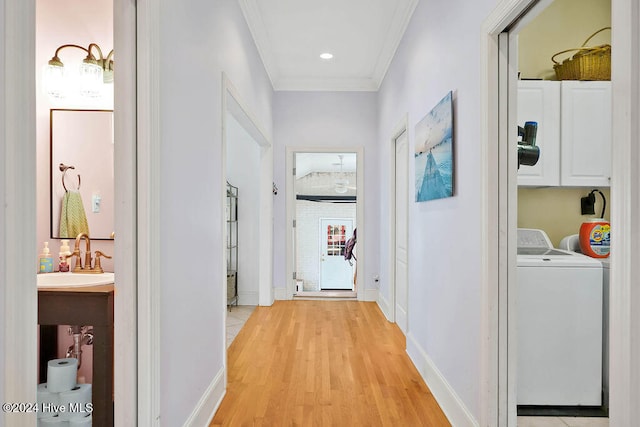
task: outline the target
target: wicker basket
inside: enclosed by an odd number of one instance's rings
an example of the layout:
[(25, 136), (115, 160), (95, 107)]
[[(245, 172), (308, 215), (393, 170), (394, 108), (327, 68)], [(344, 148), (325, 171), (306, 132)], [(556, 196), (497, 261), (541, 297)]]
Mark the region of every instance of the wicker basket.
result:
[[(583, 43), (582, 47), (562, 51), (555, 54), (551, 58), (554, 63), (554, 69), (558, 80), (611, 80), (611, 45), (605, 44), (593, 47), (585, 47), (586, 44), (597, 34), (605, 30), (610, 30), (612, 27), (604, 27), (593, 34)], [(559, 63), (555, 58), (557, 56), (569, 52), (576, 52), (573, 56)]]

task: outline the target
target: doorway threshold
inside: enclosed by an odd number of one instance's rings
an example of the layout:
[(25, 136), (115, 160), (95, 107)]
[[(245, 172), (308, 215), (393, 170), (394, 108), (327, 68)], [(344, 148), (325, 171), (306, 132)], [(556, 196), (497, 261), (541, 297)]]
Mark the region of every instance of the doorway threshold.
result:
[(300, 291), (293, 295), (293, 299), (322, 299), (324, 298), (334, 300), (355, 300), (357, 297), (357, 292), (348, 290), (342, 291), (332, 290), (330, 291)]

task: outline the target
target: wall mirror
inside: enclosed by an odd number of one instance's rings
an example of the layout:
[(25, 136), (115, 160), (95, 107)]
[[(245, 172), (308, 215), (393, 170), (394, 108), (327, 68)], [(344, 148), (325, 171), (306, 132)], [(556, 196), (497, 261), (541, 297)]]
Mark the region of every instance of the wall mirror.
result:
[(114, 231), (114, 167), (113, 110), (88, 110), (50, 109), (50, 224), (51, 238), (75, 238), (78, 231), (87, 226), (90, 239), (111, 239)]

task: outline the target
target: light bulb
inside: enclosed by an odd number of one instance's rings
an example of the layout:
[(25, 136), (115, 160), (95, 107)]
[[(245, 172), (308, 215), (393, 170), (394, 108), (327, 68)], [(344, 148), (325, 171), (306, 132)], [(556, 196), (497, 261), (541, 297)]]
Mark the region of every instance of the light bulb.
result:
[(103, 82), (103, 72), (102, 67), (94, 63), (85, 61), (80, 65), (79, 72), (79, 80), (80, 94), (89, 97), (96, 97), (100, 96)]
[(50, 64), (44, 67), (43, 72), (43, 90), (50, 96), (54, 98), (62, 98), (65, 96), (66, 88), (65, 72), (64, 67)]

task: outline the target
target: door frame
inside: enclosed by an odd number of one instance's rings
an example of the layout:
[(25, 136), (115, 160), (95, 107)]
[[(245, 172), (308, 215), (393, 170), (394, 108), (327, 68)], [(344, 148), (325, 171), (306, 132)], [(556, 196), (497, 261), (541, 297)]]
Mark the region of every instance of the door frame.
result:
[[(392, 322), (397, 323), (396, 302), (395, 262), (396, 258), (396, 240), (395, 235), (396, 211), (395, 207), (390, 206), (388, 227), (389, 233), (389, 245), (388, 252), (390, 255), (388, 260), (389, 282), (389, 300), (385, 302), (382, 293), (379, 294), (379, 304), (386, 313), (386, 317)], [(395, 183), (396, 173), (396, 141), (403, 133), (407, 132), (407, 143), (410, 147), (408, 120), (408, 113), (406, 113), (394, 127), (390, 137), (388, 147), (389, 153), (388, 157), (389, 177), (388, 185), (389, 193), (389, 200), (395, 201), (396, 193)], [(409, 224), (409, 209), (407, 209), (407, 216), (405, 219), (405, 224)], [(409, 160), (407, 157), (406, 162), (407, 171), (409, 171)], [(407, 275), (411, 274), (408, 268)], [(409, 256), (407, 256), (407, 264), (409, 261)], [(409, 234), (407, 238), (409, 241)]]
[[(508, 57), (509, 42), (499, 35), (512, 28), (524, 14), (534, 7), (544, 7), (548, 0), (536, 4), (536, 0), (508, 0), (500, 3), (483, 23), (481, 51), (482, 111), (481, 193), (483, 202), (481, 217), (483, 239), (482, 258), (482, 366), (481, 425), (516, 426), (516, 389), (512, 373), (515, 369), (515, 351), (509, 349), (508, 342), (514, 340), (514, 330), (508, 303), (514, 296), (509, 291), (509, 279), (515, 270), (516, 258), (512, 253), (516, 233), (515, 224), (509, 221), (509, 178), (509, 152), (515, 145), (508, 137), (515, 125), (509, 119), (515, 117), (515, 107), (509, 98), (509, 87), (498, 77), (515, 71), (509, 70)], [(640, 398), (640, 369), (635, 362), (640, 356), (640, 324), (637, 320), (640, 309), (640, 292), (631, 279), (640, 275), (640, 266), (635, 262), (640, 254), (640, 212), (636, 208), (640, 203), (640, 151), (634, 141), (634, 135), (640, 134), (640, 124), (628, 118), (640, 116), (640, 32), (636, 24), (640, 18), (640, 6), (636, 0), (620, 0), (612, 4), (612, 40), (616, 41), (612, 54), (613, 116), (612, 219), (618, 230), (615, 248), (623, 249), (612, 258), (611, 281), (617, 285), (611, 288), (611, 335), (610, 412), (609, 416), (611, 425), (630, 425), (640, 417), (640, 409), (635, 404)]]
[[(515, 25), (531, 9), (536, 5), (537, 0), (507, 0), (499, 5), (483, 23), (481, 51), (482, 110), (481, 179), (481, 194), (482, 206), (480, 214), (482, 239), (481, 257), (482, 273), (481, 295), (482, 303), (482, 324), (481, 385), (482, 389), (480, 417), (483, 425), (516, 426), (516, 385), (515, 381), (516, 359), (515, 348), (507, 343), (516, 341), (515, 316), (510, 308), (514, 307), (515, 295), (514, 288), (516, 272), (517, 220), (517, 172), (515, 168), (516, 145), (510, 136), (515, 136), (516, 117), (515, 98), (515, 69), (509, 68), (509, 53), (510, 43), (507, 31)], [(548, 4), (551, 0), (542, 0), (539, 5)]]
[[(227, 141), (227, 113), (231, 114), (241, 126), (260, 147), (259, 198), (259, 226), (258, 244), (260, 253), (258, 279), (258, 300), (260, 306), (271, 306), (274, 300), (272, 275), (273, 263), (273, 155), (272, 144), (263, 128), (247, 105), (242, 99), (238, 91), (224, 72), (222, 78), (222, 115), (221, 119), (222, 127), (222, 153), (223, 165), (221, 169), (222, 195), (222, 201), (220, 205), (222, 209), (222, 225), (223, 235), (222, 242), (223, 266), (227, 266), (226, 253), (227, 231), (226, 216), (223, 209), (226, 204), (226, 187), (227, 167), (226, 163)], [(221, 283), (226, 283), (226, 271), (222, 271)], [(225, 292), (222, 300), (226, 308), (226, 286), (223, 286)]]
[[(32, 255), (36, 252), (36, 198), (35, 53), (35, 34), (35, 0), (4, 0), (4, 34), (0, 37), (4, 58), (12, 59), (3, 63), (0, 92), (4, 93), (4, 103), (0, 108), (0, 129), (3, 135), (4, 173), (0, 181), (0, 191), (6, 207), (0, 216), (1, 229), (0, 233), (5, 258), (2, 262), (4, 301), (12, 301), (4, 306), (3, 339), (2, 348), (11, 343), (11, 350), (2, 356), (4, 402), (32, 402), (36, 394), (37, 331), (32, 325), (37, 325), (37, 289)], [(119, 283), (114, 315), (118, 320), (114, 326), (116, 345), (129, 347), (130, 352), (115, 355), (114, 367), (116, 402), (114, 410), (114, 419), (117, 425), (125, 424), (141, 415), (138, 410), (145, 393), (138, 393), (137, 347), (137, 304), (136, 293), (137, 266), (140, 258), (136, 258), (137, 245), (136, 172), (136, 3), (125, 0), (114, 0), (114, 49), (118, 49), (118, 83), (115, 88), (115, 139), (134, 141), (129, 147), (115, 145), (115, 157), (116, 195), (119, 206), (115, 227), (118, 238), (115, 242), (117, 261), (116, 272)], [(4, 414), (7, 425), (18, 426), (32, 426), (36, 417), (22, 414)]]
[(612, 145), (611, 209), (612, 221), (616, 228), (616, 241), (612, 247), (615, 251), (612, 259), (610, 283), (616, 284), (610, 288), (610, 425), (634, 425), (640, 417), (640, 408), (637, 404), (640, 399), (640, 367), (637, 362), (640, 358), (640, 292), (637, 279), (640, 275), (640, 265), (637, 261), (640, 256), (640, 168), (640, 151), (637, 144), (637, 136), (640, 132), (640, 125), (637, 119), (640, 115), (640, 30), (637, 24), (640, 20), (640, 3), (636, 0), (617, 0), (612, 3), (612, 39), (615, 45), (612, 51), (612, 124), (613, 128)]
[[(0, 342), (4, 351), (0, 358), (3, 363), (1, 397), (3, 402), (32, 402), (36, 396), (37, 368), (37, 291), (34, 258), (36, 252), (36, 166), (35, 67), (35, 0), (5, 0), (1, 6), (4, 32), (0, 36), (0, 53), (3, 59), (0, 72), (0, 92), (3, 102), (0, 108), (0, 148), (3, 159), (0, 194), (3, 207), (0, 211), (0, 242), (4, 259), (0, 261), (1, 283), (0, 288), (3, 292), (3, 329)], [(31, 426), (35, 424), (36, 415), (2, 413), (0, 417), (6, 425)], [(6, 350), (10, 343), (11, 351)]]
[[(130, 400), (137, 403), (137, 411), (129, 418), (120, 418), (116, 411), (116, 425), (126, 425), (132, 419), (137, 419), (139, 425), (159, 426), (161, 410), (160, 397), (161, 386), (160, 375), (161, 369), (160, 341), (161, 295), (159, 271), (157, 266), (161, 265), (160, 246), (161, 227), (159, 214), (160, 210), (161, 179), (160, 160), (161, 125), (160, 112), (160, 55), (161, 49), (160, 0), (137, 2), (135, 41), (137, 50), (134, 64), (137, 82), (136, 93), (136, 112), (137, 150), (135, 154), (137, 170), (137, 198), (135, 219), (137, 226), (137, 237), (133, 241), (137, 257), (136, 270), (130, 278), (134, 284), (137, 279), (135, 315), (137, 326), (131, 340), (137, 349), (137, 381)], [(128, 0), (115, 0), (124, 3)]]
[(296, 204), (294, 174), (293, 176), (294, 157), (296, 153), (356, 153), (356, 186), (357, 190), (356, 207), (356, 225), (359, 230), (358, 235), (358, 268), (360, 272), (356, 279), (356, 293), (358, 301), (366, 301), (365, 279), (363, 279), (366, 261), (366, 219), (364, 215), (365, 197), (364, 166), (364, 146), (350, 147), (300, 147), (286, 146), (286, 153), (286, 225), (285, 229), (286, 249), (286, 277), (285, 291), (286, 299), (292, 299), (295, 293), (294, 262), (295, 252), (293, 224)]

